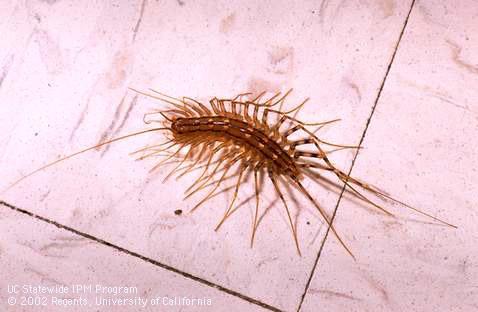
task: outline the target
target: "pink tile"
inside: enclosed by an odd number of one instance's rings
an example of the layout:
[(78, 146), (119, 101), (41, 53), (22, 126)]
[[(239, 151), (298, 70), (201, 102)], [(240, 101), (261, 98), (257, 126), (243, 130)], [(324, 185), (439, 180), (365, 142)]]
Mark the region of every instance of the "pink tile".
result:
[(2, 234), (0, 241), (0, 265), (1, 269), (0, 292), (0, 305), (4, 311), (90, 311), (224, 311), (223, 307), (227, 306), (230, 311), (265, 311), (264, 309), (241, 299), (153, 265), (142, 260), (54, 226), (45, 222), (20, 214), (2, 206), (0, 213), (0, 227)]
[(470, 311), (478, 309), (477, 267), (478, 251), (476, 247), (478, 217), (476, 201), (478, 175), (476, 170), (478, 155), (476, 134), (478, 129), (478, 79), (476, 51), (478, 44), (477, 6), (471, 2), (462, 2), (456, 7), (434, 1), (417, 3), (413, 10), (396, 58), (364, 141), (365, 150), (360, 151), (353, 173), (383, 188), (394, 196), (430, 214), (456, 225), (458, 229), (441, 226), (401, 206), (387, 205), (398, 217), (392, 218), (372, 213), (346, 200), (340, 204), (336, 226), (352, 239), (350, 243), (358, 259), (355, 263), (335, 243), (327, 242), (303, 305), (303, 311), (315, 311), (318, 305), (324, 310), (347, 311)]

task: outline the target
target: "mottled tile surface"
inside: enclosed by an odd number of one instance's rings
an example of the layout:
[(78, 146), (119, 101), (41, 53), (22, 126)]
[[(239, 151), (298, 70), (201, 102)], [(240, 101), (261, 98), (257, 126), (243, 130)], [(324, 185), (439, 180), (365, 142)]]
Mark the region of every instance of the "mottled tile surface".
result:
[[(143, 135), (86, 153), (37, 173), (0, 196), (8, 204), (26, 210), (31, 216), (1, 205), (0, 272), (3, 278), (0, 291), (1, 305), (8, 296), (6, 286), (15, 283), (45, 283), (124, 284), (138, 287), (150, 300), (154, 294), (204, 296), (213, 298), (213, 311), (225, 306), (240, 311), (276, 309), (288, 311), (349, 310), (469, 310), (476, 306), (477, 255), (473, 243), (477, 240), (476, 216), (477, 155), (478, 93), (477, 24), (478, 4), (465, 0), (456, 8), (435, 2), (389, 1), (300, 1), (221, 1), (107, 1), (84, 4), (66, 0), (8, 3), (1, 4), (0, 32), (6, 37), (0, 43), (0, 132), (1, 190), (23, 175), (48, 162), (104, 140), (144, 129), (143, 115), (163, 104), (127, 89), (155, 89), (174, 96), (190, 96), (206, 102), (211, 96), (230, 97), (241, 92), (282, 91), (293, 88), (289, 108), (310, 96), (310, 101), (299, 116), (307, 121), (343, 120), (318, 132), (322, 139), (339, 143), (358, 145), (366, 128), (366, 135), (352, 174), (382, 188), (399, 199), (458, 226), (457, 230), (439, 225), (398, 205), (385, 204), (398, 217), (389, 218), (347, 196), (340, 201), (335, 226), (358, 259), (354, 263), (332, 235), (328, 237), (316, 265), (326, 228), (315, 209), (299, 195), (300, 209), (295, 215), (303, 257), (297, 256), (285, 212), (269, 185), (263, 192), (263, 210), (273, 201), (258, 230), (254, 248), (249, 247), (254, 201), (247, 201), (217, 232), (213, 231), (233, 195), (218, 196), (190, 215), (189, 211), (201, 197), (183, 200), (183, 192), (192, 181), (191, 177), (161, 182), (171, 167), (148, 173), (158, 160), (135, 161), (129, 153), (161, 139), (161, 134)], [(306, 186), (326, 211), (333, 212), (339, 198), (340, 188), (325, 189), (308, 180)], [(346, 172), (356, 152), (348, 150), (331, 154), (331, 159)], [(79, 236), (64, 228), (56, 228), (33, 214), (78, 231)], [(239, 193), (242, 200), (253, 194), (253, 186), (245, 185)]]
[(0, 241), (0, 257), (2, 272), (0, 300), (3, 311), (29, 311), (33, 310), (50, 311), (190, 311), (222, 311), (226, 305), (230, 311), (266, 311), (265, 309), (219, 290), (209, 287), (180, 275), (163, 269), (136, 257), (55, 226), (14, 211), (3, 209), (0, 213), (0, 226), (2, 230)]
[(476, 246), (478, 231), (478, 217), (476, 197), (478, 190), (478, 154), (476, 134), (478, 130), (478, 83), (476, 51), (478, 47), (478, 5), (464, 2), (458, 7), (446, 6), (438, 1), (416, 3), (364, 141), (365, 149), (360, 151), (353, 173), (368, 180), (410, 204), (432, 215), (454, 224), (458, 229), (442, 226), (401, 206), (390, 205), (390, 209), (397, 217), (393, 218), (371, 213), (346, 200), (341, 201), (336, 226), (353, 238), (351, 245), (359, 259), (354, 263), (334, 244), (327, 242), (303, 305), (303, 311), (316, 311), (319, 305), (326, 311), (475, 311), (478, 307), (478, 250)]

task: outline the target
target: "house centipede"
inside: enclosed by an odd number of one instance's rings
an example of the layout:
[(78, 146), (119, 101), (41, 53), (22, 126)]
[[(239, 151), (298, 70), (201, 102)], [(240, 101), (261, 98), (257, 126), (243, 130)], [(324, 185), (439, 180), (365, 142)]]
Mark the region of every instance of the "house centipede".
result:
[[(388, 195), (382, 191), (347, 174), (335, 166), (328, 156), (329, 152), (323, 146), (330, 146), (338, 149), (355, 149), (360, 147), (330, 143), (319, 138), (315, 133), (323, 127), (339, 120), (311, 123), (303, 122), (296, 117), (308, 99), (288, 111), (281, 109), (292, 88), (284, 94), (278, 93), (263, 101), (265, 91), (250, 100), (251, 93), (242, 93), (231, 99), (212, 98), (209, 102), (209, 106), (189, 97), (175, 98), (150, 89), (155, 95), (131, 89), (136, 92), (166, 102), (170, 107), (145, 114), (143, 119), (146, 124), (160, 123), (162, 127), (157, 127), (132, 133), (105, 141), (54, 161), (31, 172), (11, 184), (4, 192), (10, 189), (25, 179), (38, 172), (75, 156), (111, 143), (146, 133), (157, 132), (164, 132), (167, 138), (166, 142), (146, 146), (130, 154), (142, 154), (137, 161), (156, 156), (167, 156), (152, 168), (150, 172), (172, 162), (178, 163), (165, 179), (175, 174), (180, 178), (194, 170), (203, 169), (197, 179), (185, 190), (185, 198), (204, 190), (207, 194), (191, 209), (191, 213), (219, 193), (217, 191), (226, 179), (237, 177), (233, 186), (233, 195), (227, 209), (215, 229), (217, 231), (233, 212), (239, 189), (247, 174), (253, 174), (255, 206), (250, 244), (252, 248), (258, 226), (258, 213), (260, 204), (261, 188), (260, 180), (268, 179), (286, 212), (288, 221), (297, 252), (301, 256), (297, 232), (283, 188), (292, 185), (312, 204), (348, 254), (355, 259), (354, 255), (345, 243), (332, 223), (332, 218), (314, 198), (302, 183), (304, 176), (311, 177), (319, 171), (331, 172), (342, 182), (353, 196), (389, 216), (395, 216), (375, 201), (364, 195), (363, 190), (379, 198), (392, 201), (444, 225), (456, 228), (457, 227), (396, 199)], [(299, 148), (306, 145), (312, 146), (315, 151), (304, 151)], [(147, 117), (160, 114), (163, 118), (159, 119), (146, 120)], [(292, 134), (303, 133), (300, 139), (291, 139)], [(236, 172), (228, 176), (229, 171), (237, 165)], [(276, 115), (275, 122), (270, 122), (268, 117)], [(318, 127), (313, 131), (308, 127)]]

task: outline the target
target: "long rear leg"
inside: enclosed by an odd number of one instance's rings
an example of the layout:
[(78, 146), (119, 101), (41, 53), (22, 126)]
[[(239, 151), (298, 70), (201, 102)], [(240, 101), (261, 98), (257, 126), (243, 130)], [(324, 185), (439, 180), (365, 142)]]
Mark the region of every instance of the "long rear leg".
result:
[(457, 228), (456, 226), (422, 211), (407, 204), (397, 200), (384, 193), (377, 190), (371, 187), (371, 186), (356, 179), (343, 172), (334, 166), (325, 154), (320, 148), (316, 141), (315, 145), (319, 148), (320, 153), (297, 152), (302, 156), (320, 158), (326, 163), (328, 168), (321, 167), (318, 163), (309, 167), (313, 167), (331, 171), (354, 193), (361, 199), (366, 202), (388, 215), (391, 216), (395, 216), (393, 214), (381, 206), (374, 202), (350, 185), (349, 181), (350, 182), (361, 187), (366, 190), (380, 197), (381, 196), (406, 207), (418, 213), (450, 227)]
[[(315, 141), (314, 144), (318, 151), (320, 155), (318, 158), (322, 159), (334, 172), (339, 178), (343, 182), (350, 187), (349, 181), (362, 187), (378, 196), (382, 196), (402, 205), (407, 208), (441, 223), (451, 227), (456, 228), (456, 226), (451, 224), (447, 222), (432, 216), (418, 209), (406, 204), (391, 197), (377, 190), (375, 190), (366, 184), (362, 183), (339, 170), (332, 164), (319, 144), (322, 143), (329, 145), (343, 147), (347, 147), (343, 145), (342, 146), (331, 144), (327, 142), (321, 141), (316, 135), (306, 128), (301, 124), (297, 124), (293, 129), (301, 130), (308, 134)], [(382, 207), (380, 207), (382, 211), (387, 211)], [(348, 178), (344, 181), (344, 177)], [(390, 214), (389, 212), (386, 213)]]
[(352, 190), (358, 197), (380, 210), (391, 214), (379, 205), (375, 203), (368, 198), (353, 187), (351, 186), (349, 182), (353, 183), (374, 194), (379, 197), (383, 197), (390, 200), (394, 202), (402, 205), (420, 214), (430, 218), (445, 225), (455, 228), (457, 228), (457, 226), (451, 224), (413, 207), (405, 203), (391, 197), (390, 196), (372, 188), (372, 187), (365, 183), (361, 182), (337, 169), (336, 169), (335, 173), (344, 184)]
[[(333, 172), (344, 184), (346, 184), (357, 197), (375, 207), (387, 215), (394, 217), (394, 214), (393, 214), (384, 208), (377, 204), (372, 201), (358, 191), (349, 184), (348, 181), (349, 176), (345, 174), (345, 173), (334, 167), (325, 166), (317, 163), (305, 162), (307, 163), (299, 163), (298, 166), (302, 168), (313, 168), (320, 169)], [(294, 158), (296, 159), (303, 156), (305, 157), (309, 157), (322, 159), (325, 157), (319, 153), (305, 152), (298, 151), (294, 153)]]

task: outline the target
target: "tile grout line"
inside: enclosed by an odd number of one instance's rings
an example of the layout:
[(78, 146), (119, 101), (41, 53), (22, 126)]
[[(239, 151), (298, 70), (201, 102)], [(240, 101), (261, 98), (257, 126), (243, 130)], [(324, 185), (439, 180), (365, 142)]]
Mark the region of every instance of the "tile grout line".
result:
[[(401, 41), (408, 23), (410, 16), (415, 4), (415, 0), (412, 1), (410, 8), (404, 22), (402, 29), (400, 33), (389, 63), (375, 100), (369, 117), (366, 122), (365, 127), (359, 142), (358, 146), (361, 147), (372, 118), (383, 90), (385, 83), (387, 79), (399, 47)], [(300, 299), (299, 306), (298, 304), (297, 312), (301, 310), (305, 297), (310, 287), (311, 282), (318, 264), (321, 255), (330, 231), (330, 227), (328, 227), (314, 263), (303, 293)], [(341, 200), (346, 187), (344, 184), (341, 191), (337, 202), (331, 217), (331, 225), (334, 220)], [(348, 175), (350, 175), (358, 156), (360, 148), (358, 148), (353, 159), (349, 170)]]
[(142, 255), (94, 236), (80, 231), (55, 221), (15, 206), (0, 199), (0, 204), (12, 210), (57, 227), (58, 228), (88, 239), (100, 244), (111, 248), (115, 250), (133, 257), (138, 258), (144, 261), (166, 270), (180, 275), (186, 278), (210, 287), (239, 298), (252, 304), (254, 304), (271, 311), (282, 312), (279, 308), (269, 305), (258, 300), (247, 296), (205, 279), (196, 276), (155, 260)]

